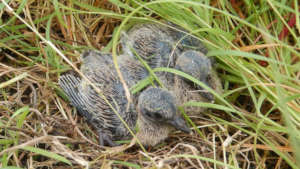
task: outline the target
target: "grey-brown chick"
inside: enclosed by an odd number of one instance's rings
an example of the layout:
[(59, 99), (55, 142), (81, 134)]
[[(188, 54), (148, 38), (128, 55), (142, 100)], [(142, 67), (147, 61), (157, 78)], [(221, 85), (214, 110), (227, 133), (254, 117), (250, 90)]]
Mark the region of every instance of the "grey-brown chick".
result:
[[(203, 53), (193, 50), (189, 50), (185, 51), (181, 54), (176, 61), (176, 63), (175, 68), (188, 74), (196, 78), (208, 86), (212, 87), (209, 81), (213, 70), (212, 69), (212, 65), (211, 60), (206, 57)], [(211, 93), (203, 91), (205, 92), (202, 92), (202, 95), (210, 101), (214, 100), (214, 96)], [(195, 85), (195, 88), (199, 90), (203, 90), (201, 86)], [(186, 82), (189, 83), (189, 81)]]
[[(134, 132), (136, 126), (138, 129), (137, 135), (143, 145), (148, 146), (153, 146), (166, 138), (172, 127), (189, 133), (190, 131), (185, 122), (177, 112), (177, 105), (175, 97), (168, 91), (158, 88), (154, 88), (150, 87), (133, 97), (133, 100), (130, 104), (129, 109), (127, 109), (128, 100), (125, 96), (125, 92), (123, 86), (118, 77), (113, 64), (111, 54), (105, 54), (95, 51), (89, 51), (82, 54), (82, 62), (81, 70), (84, 75), (101, 90), (103, 94), (109, 101), (115, 109)], [(81, 115), (85, 117), (90, 124), (99, 132), (99, 141), (100, 145), (104, 145), (115, 146), (114, 140), (129, 139), (132, 137), (128, 130), (106, 102), (86, 81), (71, 73), (68, 73), (61, 76), (59, 80), (59, 84), (69, 98), (73, 106), (75, 106)], [(132, 87), (136, 82), (148, 75), (146, 70), (135, 61), (121, 56), (118, 57), (120, 68), (128, 87)]]
[(180, 51), (175, 47), (175, 41), (172, 36), (169, 35), (166, 28), (156, 24), (148, 23), (144, 24), (140, 24), (133, 27), (128, 32), (123, 34), (121, 38), (122, 47), (125, 54), (135, 59), (135, 55), (134, 51), (143, 59), (153, 68), (160, 67), (163, 65), (174, 67), (175, 56), (179, 54)]
[(184, 29), (173, 23), (169, 22), (167, 23), (169, 27), (163, 28), (167, 34), (173, 38), (175, 43), (177, 44), (176, 47), (182, 52), (188, 50), (195, 50), (200, 52), (204, 54), (207, 54), (207, 49), (202, 43), (199, 39), (196, 38), (191, 35)]
[(126, 34), (125, 32), (121, 38), (122, 47), (123, 47), (124, 53), (134, 56), (133, 50), (153, 67), (162, 66), (173, 66), (174, 62), (180, 53), (186, 50), (196, 50), (206, 54), (207, 50), (203, 45), (200, 40), (188, 34), (185, 30), (178, 26), (172, 23), (168, 22), (167, 25), (169, 26), (164, 26), (159, 24), (151, 23), (145, 23), (136, 25), (130, 29)]
[[(133, 50), (144, 59), (145, 59), (152, 68), (161, 67), (166, 67), (175, 68), (196, 78), (215, 90), (221, 91), (222, 90), (213, 87), (221, 87), (221, 85), (216, 74), (212, 68), (213, 64), (212, 59), (206, 56), (207, 51), (206, 49), (199, 40), (189, 35), (183, 29), (169, 23), (175, 29), (152, 23), (145, 23), (135, 26), (127, 32), (129, 33), (123, 35), (121, 39), (122, 45), (124, 52), (130, 56), (134, 57), (134, 54)], [(204, 98), (203, 99), (211, 102), (215, 100), (212, 94), (204, 90), (199, 86), (192, 84), (195, 91), (200, 89), (200, 93)], [(167, 82), (170, 90), (173, 88), (172, 83)], [(191, 84), (190, 80), (183, 79), (187, 84)], [(187, 87), (192, 90), (193, 88)], [(175, 30), (177, 29), (178, 29), (182, 31)]]
[(167, 136), (171, 129), (170, 127), (174, 127), (179, 130), (183, 131), (189, 134), (191, 130), (187, 127), (185, 122), (181, 116), (177, 115), (177, 101), (173, 94), (166, 90), (160, 88), (156, 88), (150, 87), (141, 93), (138, 99), (138, 104), (137, 109), (140, 114), (138, 121), (139, 133), (138, 131), (137, 136), (144, 145), (155, 145), (160, 142), (164, 140)]

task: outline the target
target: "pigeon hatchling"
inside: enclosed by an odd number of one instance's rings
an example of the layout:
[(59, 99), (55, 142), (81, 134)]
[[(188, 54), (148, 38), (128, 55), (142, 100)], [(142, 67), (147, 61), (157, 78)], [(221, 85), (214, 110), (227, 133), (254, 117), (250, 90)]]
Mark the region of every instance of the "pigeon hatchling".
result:
[[(214, 69), (212, 68), (214, 61), (213, 59), (206, 56), (207, 50), (198, 39), (194, 38), (181, 28), (171, 23), (167, 23), (168, 26), (152, 23), (144, 23), (133, 26), (127, 33), (123, 33), (121, 40), (123, 50), (126, 55), (135, 58), (137, 54), (146, 61), (152, 68), (161, 67), (168, 67), (177, 69), (194, 77), (213, 89), (220, 93), (222, 89), (220, 81)], [(162, 76), (158, 74), (167, 85), (168, 89), (177, 92), (179, 96), (185, 96), (182, 101), (187, 101), (196, 99), (198, 101), (205, 101), (214, 102), (214, 95), (206, 91), (201, 87), (192, 83), (188, 80), (175, 76), (165, 74)], [(178, 83), (181, 86), (173, 86)], [(195, 92), (195, 90), (199, 90), (201, 92)]]
[[(191, 131), (187, 126), (183, 118), (178, 114), (176, 97), (170, 92), (164, 89), (149, 87), (132, 97), (132, 101), (128, 103), (123, 86), (119, 79), (116, 71), (114, 67), (111, 54), (107, 54), (92, 50), (82, 53), (82, 62), (81, 70), (84, 75), (101, 90), (102, 93), (128, 125), (131, 130), (137, 131), (136, 135), (144, 146), (153, 146), (167, 138), (169, 132), (174, 128), (189, 133)], [(60, 75), (59, 84), (68, 97), (72, 105), (75, 106), (79, 113), (86, 118), (89, 123), (96, 129), (99, 135), (99, 145), (116, 146), (115, 140), (131, 139), (132, 137), (129, 131), (115, 113), (108, 103), (96, 92), (92, 86), (73, 72)], [(119, 56), (118, 61), (121, 72), (129, 88), (136, 84), (139, 80), (148, 76), (148, 72), (135, 60), (130, 59), (130, 57)]]

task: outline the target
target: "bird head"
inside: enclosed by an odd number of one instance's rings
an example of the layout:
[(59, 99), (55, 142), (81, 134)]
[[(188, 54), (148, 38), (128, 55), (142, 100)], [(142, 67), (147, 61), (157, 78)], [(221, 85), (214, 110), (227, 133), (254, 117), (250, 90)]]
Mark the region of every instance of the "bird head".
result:
[[(211, 88), (211, 84), (209, 83), (209, 79), (211, 74), (212, 68), (212, 63), (210, 58), (206, 56), (202, 53), (198, 51), (190, 50), (183, 52), (177, 59), (175, 68), (181, 71), (190, 75), (199, 80)], [(210, 93), (206, 91), (205, 91), (201, 93), (201, 95), (210, 101), (214, 101), (214, 96)], [(196, 85), (196, 88), (200, 90), (204, 90), (200, 86)]]
[(138, 104), (138, 108), (143, 119), (144, 119), (150, 122), (154, 125), (160, 126), (161, 125), (168, 125), (187, 133), (190, 133), (191, 130), (187, 127), (187, 125), (184, 120), (177, 112), (176, 102), (175, 98), (169, 91), (159, 88), (153, 88), (151, 87), (142, 92), (139, 97)]

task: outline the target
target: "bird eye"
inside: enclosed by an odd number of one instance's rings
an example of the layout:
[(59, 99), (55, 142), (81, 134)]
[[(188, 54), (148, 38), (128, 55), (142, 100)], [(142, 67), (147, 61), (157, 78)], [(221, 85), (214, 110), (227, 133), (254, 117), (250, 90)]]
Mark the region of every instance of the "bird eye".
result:
[(148, 117), (152, 118), (152, 113), (148, 111), (145, 112), (145, 113)]
[(212, 80), (212, 76), (210, 74), (206, 77), (208, 82)]
[(159, 120), (161, 120), (163, 118), (161, 114), (159, 113), (153, 113), (149, 111), (145, 111), (146, 116), (147, 116), (152, 119)]
[(154, 113), (155, 120), (156, 119), (162, 119), (162, 115), (158, 113)]
[(144, 113), (147, 117), (152, 118), (153, 118), (153, 113), (150, 111), (146, 109), (144, 109)]

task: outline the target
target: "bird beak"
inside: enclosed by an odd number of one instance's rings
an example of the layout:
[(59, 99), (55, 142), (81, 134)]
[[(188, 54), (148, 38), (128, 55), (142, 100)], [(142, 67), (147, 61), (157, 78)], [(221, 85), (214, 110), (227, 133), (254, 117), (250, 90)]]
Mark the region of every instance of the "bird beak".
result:
[(205, 90), (205, 91), (200, 94), (210, 102), (213, 103), (214, 101), (214, 95), (211, 93)]
[[(206, 90), (205, 91), (202, 87), (198, 86), (197, 85), (198, 90), (204, 90), (204, 91), (200, 93), (200, 94), (210, 102), (213, 103), (215, 99), (214, 100), (214, 95)], [(202, 79), (204, 80), (200, 80), (208, 86), (211, 87), (211, 86), (207, 80), (205, 79), (206, 80)]]
[(175, 115), (175, 118), (169, 121), (168, 122), (168, 123), (177, 129), (182, 131), (186, 133), (190, 133), (191, 131), (190, 127), (189, 129), (183, 118), (177, 115), (176, 117)]

